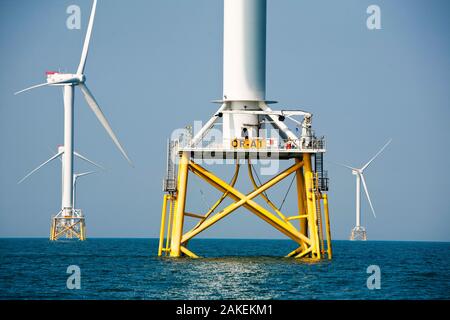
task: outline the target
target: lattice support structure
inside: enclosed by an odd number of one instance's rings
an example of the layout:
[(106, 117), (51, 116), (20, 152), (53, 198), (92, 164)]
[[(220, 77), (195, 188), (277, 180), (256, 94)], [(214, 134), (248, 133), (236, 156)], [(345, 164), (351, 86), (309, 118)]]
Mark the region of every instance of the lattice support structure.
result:
[[(312, 171), (311, 154), (305, 152), (300, 159), (295, 159), (295, 163), (291, 166), (260, 185), (255, 182), (250, 163), (248, 167), (249, 177), (255, 189), (247, 194), (237, 190), (234, 186), (238, 176), (240, 166), (237, 162), (234, 175), (230, 183), (224, 181), (211, 172), (202, 167), (189, 157), (189, 152), (181, 152), (178, 167), (177, 191), (164, 194), (158, 255), (163, 256), (177, 257), (186, 256), (193, 258), (199, 257), (187, 248), (188, 241), (226, 217), (242, 206), (275, 228), (298, 244), (298, 248), (287, 255), (287, 257), (318, 259), (326, 258), (331, 259), (332, 255), (330, 224), (327, 195), (318, 189), (318, 175)], [(186, 211), (186, 198), (188, 194), (188, 180), (189, 174), (194, 174), (223, 194), (205, 214), (190, 213)], [(293, 216), (288, 216), (282, 213), (269, 199), (266, 192), (271, 188), (293, 174), (296, 175), (298, 210), (297, 214)], [(184, 226), (185, 218), (192, 218), (200, 220), (192, 229), (185, 231)], [(233, 202), (218, 212), (214, 211), (226, 198), (231, 198)], [(257, 197), (262, 197), (267, 203), (271, 209), (270, 211), (253, 200)], [(325, 239), (322, 227), (325, 226)]]
[(86, 240), (85, 218), (81, 210), (76, 209), (69, 213), (62, 211), (52, 218), (51, 228), (50, 233), (50, 240), (55, 241), (62, 238), (71, 239), (78, 239), (82, 241)]
[(350, 240), (355, 241), (366, 241), (367, 239), (367, 234), (365, 228), (361, 226), (355, 226), (357, 227), (353, 228), (350, 236)]

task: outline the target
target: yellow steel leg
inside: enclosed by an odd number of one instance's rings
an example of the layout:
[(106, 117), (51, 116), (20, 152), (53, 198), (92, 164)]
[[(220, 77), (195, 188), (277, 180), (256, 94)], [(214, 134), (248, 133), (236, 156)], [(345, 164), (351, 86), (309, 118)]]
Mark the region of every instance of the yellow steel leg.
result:
[(159, 239), (158, 256), (161, 256), (162, 254), (163, 245), (164, 239), (165, 228), (166, 220), (167, 200), (168, 196), (166, 193), (163, 198), (163, 202), (161, 218), (160, 235)]
[[(303, 174), (303, 169), (299, 168), (296, 173), (297, 196), (298, 206), (298, 215), (305, 215), (307, 211), (305, 205), (305, 186)], [(300, 231), (303, 235), (307, 236), (307, 219), (305, 218), (301, 218), (299, 219), (300, 225)], [(297, 163), (301, 161), (300, 159), (295, 159), (296, 164)]]
[(310, 238), (312, 242), (312, 250), (313, 258), (320, 259), (321, 255), (320, 250), (319, 240), (317, 226), (316, 209), (315, 202), (315, 198), (313, 182), (313, 175), (311, 161), (311, 155), (308, 153), (303, 154), (303, 158), (305, 177), (306, 197), (308, 216), (308, 222), (309, 232)]
[(328, 259), (332, 260), (332, 251), (331, 234), (330, 221), (329, 216), (328, 203), (328, 199), (327, 194), (323, 194), (323, 203), (324, 207), (325, 223), (326, 228), (327, 244), (327, 251)]
[(50, 239), (51, 241), (55, 241), (56, 240), (55, 237), (55, 232), (56, 222), (56, 218), (55, 220), (53, 217), (52, 222), (50, 233)]
[(181, 240), (183, 229), (185, 207), (188, 176), (188, 166), (189, 158), (188, 154), (184, 152), (180, 160), (179, 167), (177, 203), (175, 212), (173, 225), (171, 245), (170, 252), (170, 256), (175, 257), (179, 257), (181, 254), (180, 245), (181, 247)]
[(80, 223), (80, 239), (81, 241), (85, 241), (86, 237), (85, 236), (85, 221), (83, 218), (82, 221)]

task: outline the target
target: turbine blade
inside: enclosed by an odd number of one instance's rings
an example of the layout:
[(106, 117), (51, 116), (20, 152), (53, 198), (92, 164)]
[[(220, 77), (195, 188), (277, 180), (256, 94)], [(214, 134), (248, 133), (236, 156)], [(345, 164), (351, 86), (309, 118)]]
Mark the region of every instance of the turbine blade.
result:
[(99, 168), (102, 170), (107, 170), (104, 167), (94, 162), (87, 158), (75, 151), (74, 150), (74, 155), (79, 158)]
[(39, 170), (44, 166), (55, 159), (62, 155), (65, 152), (61, 151), (40, 165), (28, 174), (17, 183), (20, 184), (30, 177), (33, 174)]
[(363, 185), (365, 192), (366, 195), (371, 208), (373, 214), (376, 219), (376, 216), (374, 208), (371, 201), (367, 186), (365, 180), (365, 179), (362, 173), (360, 174)]
[(350, 166), (339, 163), (334, 162), (330, 161), (330, 163), (334, 163), (333, 164), (347, 168), (351, 170), (357, 170), (359, 169)]
[(392, 139), (389, 139), (388, 141), (379, 151), (372, 159), (370, 159), (368, 163), (361, 168), (361, 171), (364, 171), (375, 159), (376, 158), (381, 154), (384, 150), (392, 141)]
[(93, 174), (98, 173), (95, 171), (90, 171), (88, 172), (81, 173), (79, 174), (74, 174), (78, 177), (77, 178)]
[(22, 90), (15, 93), (13, 94), (16, 95), (23, 93), (27, 91), (41, 87), (43, 87), (51, 84), (49, 83), (41, 83), (43, 84), (39, 84)]
[(79, 86), (82, 91), (89, 106), (105, 129), (122, 154), (132, 167), (133, 165), (131, 161), (113, 131), (111, 127), (99, 106), (95, 99), (85, 84), (81, 83)]
[(14, 94), (17, 95), (24, 92), (37, 88), (51, 85), (55, 85), (65, 83), (65, 81), (61, 81), (57, 82), (48, 82), (33, 86), (17, 92)]
[(84, 72), (86, 61), (88, 54), (91, 37), (92, 33), (95, 16), (97, 4), (97, 0), (94, 0), (91, 13), (87, 31), (85, 39), (81, 57), (80, 63), (78, 67), (77, 74), (83, 74)]
[(84, 176), (90, 175), (98, 172), (94, 171), (89, 171), (91, 172), (87, 172), (78, 174), (74, 174), (73, 177), (73, 185), (75, 186), (77, 179)]

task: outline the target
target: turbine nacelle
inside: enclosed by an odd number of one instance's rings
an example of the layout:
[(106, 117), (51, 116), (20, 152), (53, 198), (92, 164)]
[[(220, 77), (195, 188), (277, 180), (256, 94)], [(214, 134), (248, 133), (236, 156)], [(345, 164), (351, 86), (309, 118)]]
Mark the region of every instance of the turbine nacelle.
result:
[(86, 81), (86, 79), (85, 75), (81, 74), (71, 74), (55, 72), (49, 71), (51, 72), (46, 72), (47, 78), (47, 83), (50, 85), (57, 85), (61, 86), (69, 84), (77, 85)]

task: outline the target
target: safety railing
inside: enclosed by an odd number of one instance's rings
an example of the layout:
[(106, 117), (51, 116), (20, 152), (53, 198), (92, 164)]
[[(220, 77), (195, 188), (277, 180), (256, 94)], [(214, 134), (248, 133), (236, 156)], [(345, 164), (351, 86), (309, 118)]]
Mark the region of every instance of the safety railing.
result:
[(325, 150), (325, 137), (306, 137), (308, 138), (290, 139), (260, 138), (237, 138), (221, 143), (200, 140), (196, 145), (192, 145), (190, 140), (184, 139), (178, 141), (179, 150), (217, 150), (222, 150), (231, 151), (235, 150), (240, 151), (244, 150), (259, 151), (285, 151), (320, 150)]

